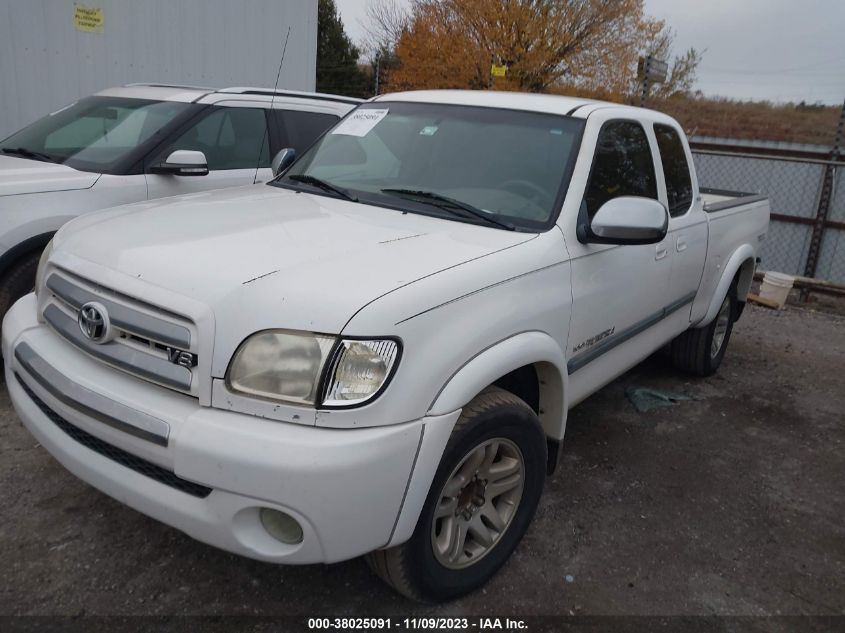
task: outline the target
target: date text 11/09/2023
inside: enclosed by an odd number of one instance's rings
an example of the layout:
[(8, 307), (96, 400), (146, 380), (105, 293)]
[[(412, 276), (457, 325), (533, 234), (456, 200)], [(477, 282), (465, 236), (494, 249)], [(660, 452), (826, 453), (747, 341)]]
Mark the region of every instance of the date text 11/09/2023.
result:
[(411, 618), (309, 618), (307, 625), (309, 630), (343, 631), (352, 630), (434, 630), (439, 631), (478, 630), (515, 631), (524, 630), (529, 628), (524, 620), (517, 618), (479, 617), (474, 618), (415, 617)]

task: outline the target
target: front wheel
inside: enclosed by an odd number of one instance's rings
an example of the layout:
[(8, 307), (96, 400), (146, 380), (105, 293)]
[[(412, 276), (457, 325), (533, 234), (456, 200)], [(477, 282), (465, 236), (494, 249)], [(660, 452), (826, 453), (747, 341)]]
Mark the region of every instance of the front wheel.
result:
[(12, 268), (0, 279), (0, 320), (18, 299), (33, 291), (38, 264), (42, 251), (38, 251), (22, 258), (13, 264)]
[(368, 561), (372, 569), (397, 591), (411, 598), (426, 601), (444, 601), (464, 595), (486, 583), (507, 560), (524, 534), (535, 512), (543, 487), (546, 463), (546, 440), (537, 417), (526, 403), (509, 392), (493, 387), (484, 391), (465, 408), (448, 442), (411, 540), (399, 546), (369, 554)]
[(724, 299), (716, 316), (710, 324), (702, 328), (690, 329), (678, 336), (671, 344), (671, 356), (673, 364), (679, 369), (700, 376), (709, 376), (716, 372), (722, 361), (728, 345), (737, 313), (736, 289), (733, 285)]

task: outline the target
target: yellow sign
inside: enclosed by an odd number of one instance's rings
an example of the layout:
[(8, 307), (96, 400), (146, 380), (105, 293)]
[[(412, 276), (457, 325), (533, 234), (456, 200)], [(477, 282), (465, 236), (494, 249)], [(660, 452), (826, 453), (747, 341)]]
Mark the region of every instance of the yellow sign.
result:
[(505, 77), (508, 69), (507, 65), (501, 65), (493, 64), (491, 67), (491, 75), (494, 77)]
[(104, 18), (102, 8), (87, 7), (76, 4), (74, 7), (74, 25), (77, 31), (96, 33), (103, 33), (104, 27)]

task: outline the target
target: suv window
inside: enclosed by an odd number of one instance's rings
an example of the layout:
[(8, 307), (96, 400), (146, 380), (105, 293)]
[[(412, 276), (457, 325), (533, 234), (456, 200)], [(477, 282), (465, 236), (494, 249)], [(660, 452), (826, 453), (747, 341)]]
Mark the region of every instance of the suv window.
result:
[(93, 96), (83, 99), (44, 117), (3, 141), (0, 147), (13, 155), (20, 149), (45, 155), (42, 159), (65, 164), (76, 169), (108, 173), (121, 168), (121, 163), (129, 160), (132, 153), (178, 119), (196, 107), (190, 104), (125, 98)]
[(267, 135), (266, 117), (264, 109), (231, 107), (216, 109), (193, 125), (166, 148), (159, 156), (159, 160), (164, 160), (174, 150), (187, 150), (202, 151), (206, 156), (209, 170), (220, 170), (243, 169), (270, 166), (270, 150)]
[(328, 129), (338, 123), (339, 117), (331, 114), (288, 110), (276, 110), (275, 115), (284, 138), (283, 147), (293, 147), (298, 155), (306, 150)]
[(690, 207), (693, 199), (692, 186), (689, 167), (681, 138), (675, 129), (667, 125), (655, 124), (654, 129), (664, 172), (670, 216), (675, 217), (685, 214)]
[(599, 134), (596, 151), (584, 199), (589, 217), (593, 216), (604, 203), (614, 198), (624, 196), (638, 196), (657, 199), (656, 180), (652, 156), (645, 131), (640, 124), (632, 121), (611, 121), (604, 125)]

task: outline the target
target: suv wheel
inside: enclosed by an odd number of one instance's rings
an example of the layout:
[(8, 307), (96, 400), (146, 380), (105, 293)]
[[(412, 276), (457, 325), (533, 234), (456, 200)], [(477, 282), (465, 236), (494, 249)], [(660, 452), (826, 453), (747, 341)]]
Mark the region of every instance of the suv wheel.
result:
[(26, 256), (15, 262), (5, 276), (0, 279), (0, 320), (18, 299), (33, 291), (35, 283), (36, 272), (41, 254), (41, 250)]

